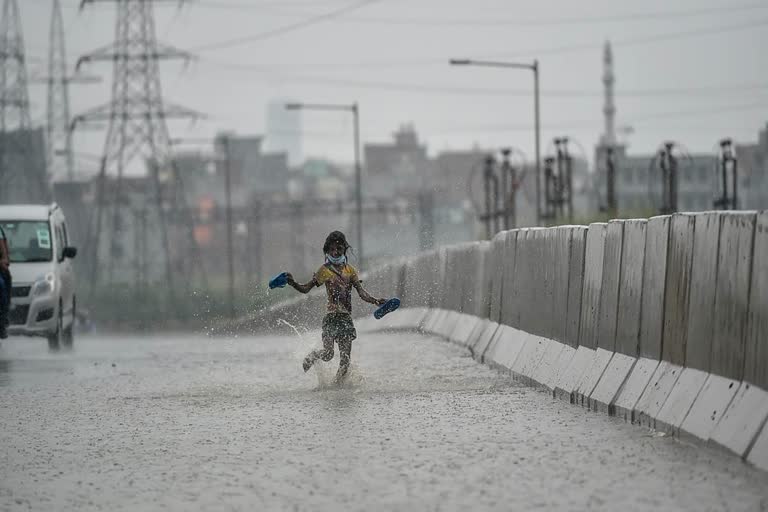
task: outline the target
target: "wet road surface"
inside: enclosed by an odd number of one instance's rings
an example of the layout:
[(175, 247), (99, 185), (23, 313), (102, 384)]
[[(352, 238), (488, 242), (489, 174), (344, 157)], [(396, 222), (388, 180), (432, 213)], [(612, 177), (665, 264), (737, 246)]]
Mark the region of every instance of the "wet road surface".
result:
[(353, 346), (353, 371), (344, 389), (331, 385), (338, 358), (304, 375), (299, 361), (314, 339), (289, 338), (220, 339), (181, 335), (158, 338), (103, 337), (79, 338), (73, 352), (49, 353), (43, 339), (9, 339), (0, 348), (0, 510), (526, 510), (759, 510), (768, 508), (768, 476), (719, 451), (651, 434), (646, 430), (551, 399), (546, 394), (514, 384), (507, 376), (475, 363), (464, 350), (439, 340), (412, 334), (364, 334)]

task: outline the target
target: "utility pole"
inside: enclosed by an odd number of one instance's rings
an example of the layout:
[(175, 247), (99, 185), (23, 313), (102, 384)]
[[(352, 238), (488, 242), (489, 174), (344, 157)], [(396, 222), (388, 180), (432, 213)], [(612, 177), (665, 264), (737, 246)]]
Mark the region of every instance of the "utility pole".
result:
[(611, 216), (615, 217), (617, 213), (617, 207), (615, 178), (616, 174), (614, 146), (607, 146), (605, 150), (606, 166), (606, 185), (607, 189), (606, 194), (607, 209)]
[[(114, 229), (118, 227), (119, 211), (123, 207), (122, 184), (124, 174), (131, 164), (139, 165), (149, 161), (149, 181), (154, 197), (154, 214), (157, 219), (165, 265), (164, 274), (169, 302), (172, 308), (176, 307), (175, 269), (173, 264), (169, 239), (164, 188), (172, 188), (177, 195), (180, 177), (173, 171), (168, 177), (167, 166), (170, 160), (170, 137), (166, 123), (167, 119), (181, 118), (194, 119), (201, 117), (200, 113), (166, 102), (161, 95), (159, 61), (167, 59), (190, 59), (190, 54), (165, 44), (158, 43), (155, 35), (154, 4), (156, 0), (101, 0), (101, 4), (108, 1), (117, 4), (117, 17), (114, 42), (80, 58), (77, 64), (77, 70), (83, 63), (99, 62), (113, 62), (112, 99), (106, 104), (92, 109), (74, 118), (71, 129), (81, 123), (94, 122), (109, 122), (97, 185), (97, 201), (92, 239), (88, 243), (93, 273), (90, 284), (92, 291), (99, 285), (101, 260), (99, 256), (104, 218), (110, 203), (112, 207), (112, 247), (122, 234)], [(115, 179), (114, 192), (107, 197), (107, 179)], [(81, 5), (94, 4), (97, 0), (83, 0)], [(142, 200), (147, 205), (151, 200), (148, 193)], [(183, 276), (188, 281), (194, 276)]]
[[(738, 187), (738, 160), (735, 154), (732, 140), (728, 138), (720, 140), (720, 153), (718, 159), (720, 175), (720, 195), (715, 200), (713, 205), (716, 209), (723, 210), (731, 209), (735, 211), (738, 207), (738, 199), (737, 195)], [(729, 175), (731, 179), (730, 192), (729, 191)], [(718, 192), (716, 186), (716, 193)]]
[(230, 318), (235, 318), (234, 277), (234, 260), (233, 237), (232, 205), (231, 190), (231, 148), (229, 135), (224, 134), (222, 142), (224, 151), (223, 159), (224, 163), (225, 193), (226, 240), (228, 283), (228, 309)]
[(431, 250), (434, 246), (434, 193), (430, 190), (422, 190), (418, 195), (419, 221), (419, 247), (421, 251)]
[(51, 192), (45, 165), (44, 154), (41, 150), (42, 136), (38, 136), (31, 123), (25, 50), (21, 20), (17, 0), (4, 0), (2, 15), (0, 22), (0, 203), (19, 202), (50, 202)]
[(673, 153), (675, 145), (674, 142), (666, 142), (660, 151), (659, 156), (659, 163), (662, 174), (662, 201), (661, 214), (669, 214), (677, 212), (677, 170), (678, 166), (677, 159)]

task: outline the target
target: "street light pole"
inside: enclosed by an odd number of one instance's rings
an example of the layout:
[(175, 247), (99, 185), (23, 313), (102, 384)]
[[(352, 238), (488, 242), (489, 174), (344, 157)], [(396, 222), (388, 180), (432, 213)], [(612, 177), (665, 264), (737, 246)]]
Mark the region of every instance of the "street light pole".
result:
[(537, 224), (541, 223), (542, 210), (541, 209), (541, 167), (540, 144), (541, 135), (540, 116), (539, 65), (538, 60), (534, 60), (532, 64), (524, 63), (489, 61), (483, 61), (467, 59), (451, 59), (449, 64), (454, 65), (471, 66), (525, 69), (532, 70), (534, 78), (534, 118), (536, 165), (536, 212)]
[(354, 102), (352, 109), (354, 121), (355, 176), (356, 198), (356, 224), (357, 242), (360, 265), (362, 268), (364, 263), (363, 242), (362, 217), (362, 172), (360, 160), (360, 145), (359, 122), (359, 111), (358, 104)]
[(225, 155), (224, 156), (226, 217), (227, 267), (228, 271), (228, 309), (230, 318), (235, 318), (234, 295), (234, 264), (232, 208), (231, 193), (231, 166), (230, 145), (229, 136), (225, 135), (223, 139)]
[(344, 104), (320, 104), (288, 103), (284, 105), (287, 110), (307, 110), (330, 111), (344, 111), (353, 113), (354, 133), (355, 184), (356, 218), (356, 228), (357, 246), (359, 265), (362, 269), (364, 265), (363, 222), (362, 213), (362, 174), (360, 154), (359, 106), (356, 102), (350, 105)]

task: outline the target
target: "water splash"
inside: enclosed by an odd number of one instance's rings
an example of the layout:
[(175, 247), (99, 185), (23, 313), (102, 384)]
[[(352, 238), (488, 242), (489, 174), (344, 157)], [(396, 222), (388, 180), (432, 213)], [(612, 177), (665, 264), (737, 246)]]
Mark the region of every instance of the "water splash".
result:
[[(340, 383), (336, 379), (338, 360), (338, 347), (334, 347), (334, 359), (329, 362), (318, 360), (313, 366), (312, 370), (316, 375), (318, 382), (317, 390), (340, 389), (350, 389), (362, 387), (365, 381), (362, 370), (353, 362), (350, 367), (346, 376)], [(312, 336), (309, 329), (303, 328), (304, 336), (297, 326), (292, 324), (284, 318), (279, 318), (277, 322), (287, 326), (293, 330), (299, 340), (299, 344), (293, 354), (298, 363), (301, 363), (309, 352), (317, 347), (319, 339), (317, 335)]]

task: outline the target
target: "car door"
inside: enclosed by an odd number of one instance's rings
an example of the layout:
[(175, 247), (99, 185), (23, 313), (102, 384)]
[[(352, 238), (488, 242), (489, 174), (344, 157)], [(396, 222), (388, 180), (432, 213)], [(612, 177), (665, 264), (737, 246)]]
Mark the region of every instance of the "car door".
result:
[(63, 256), (64, 249), (68, 244), (66, 231), (63, 220), (59, 218), (55, 223), (56, 254), (61, 286), (61, 297), (64, 309), (64, 322), (66, 326), (72, 314), (72, 308), (74, 292), (74, 278), (72, 264), (71, 260)]

